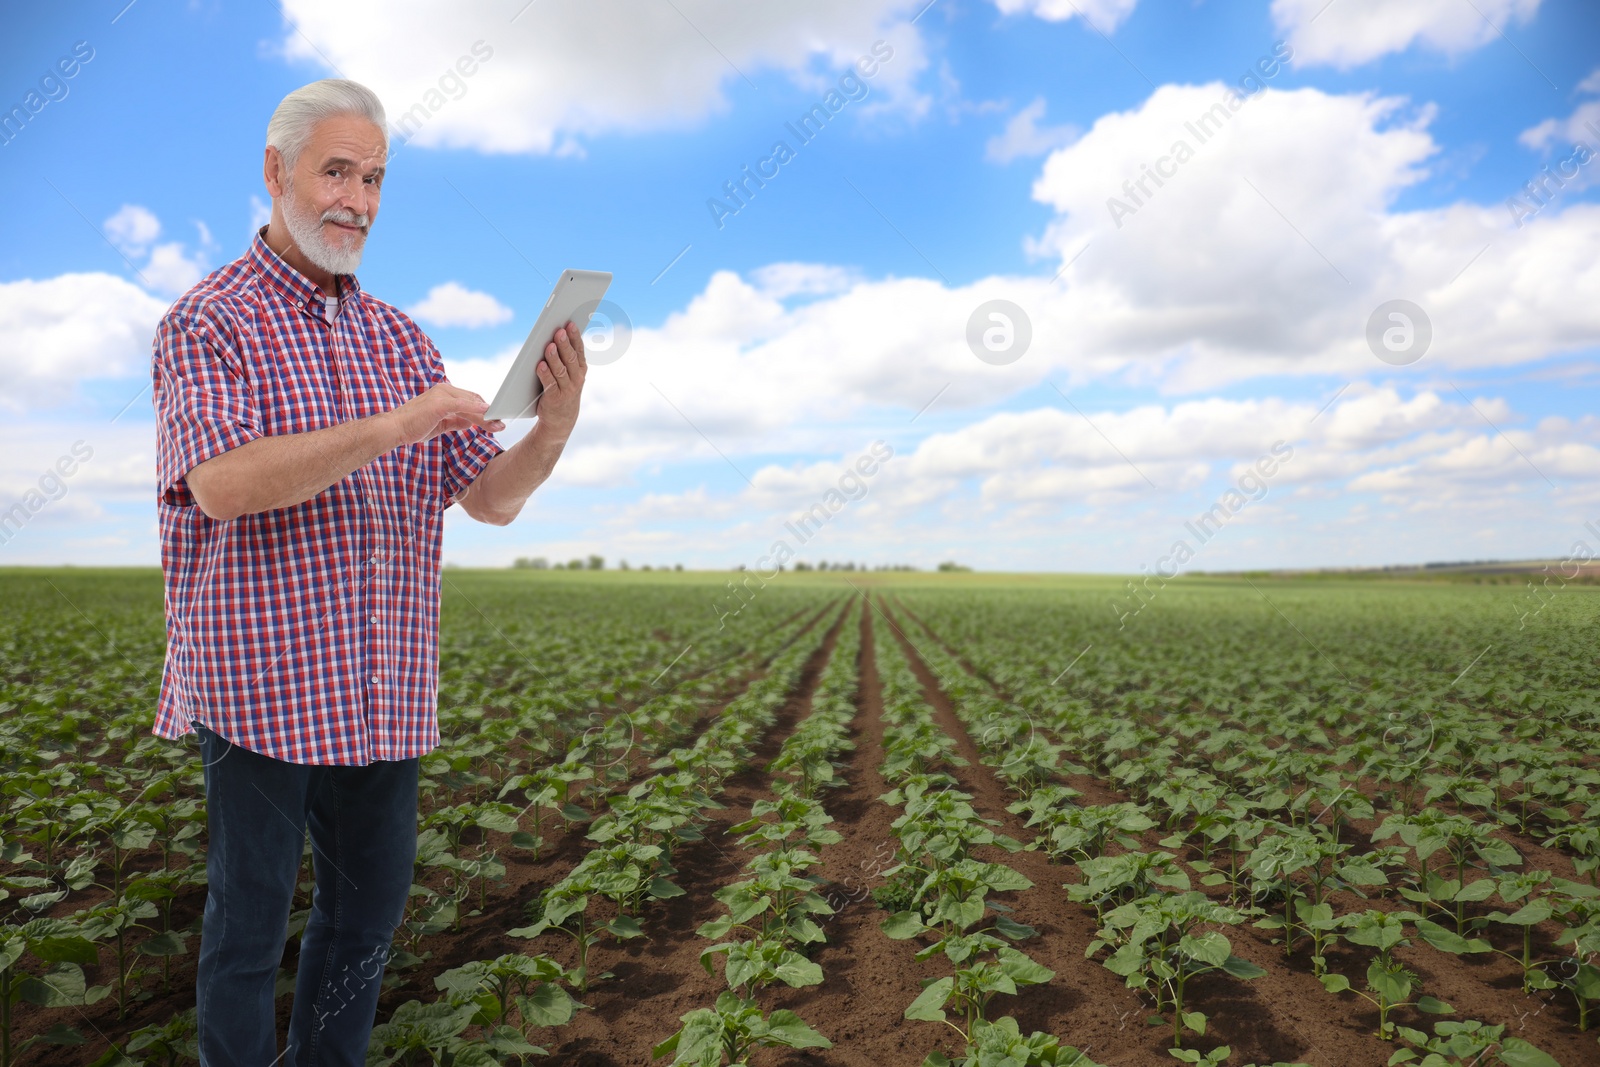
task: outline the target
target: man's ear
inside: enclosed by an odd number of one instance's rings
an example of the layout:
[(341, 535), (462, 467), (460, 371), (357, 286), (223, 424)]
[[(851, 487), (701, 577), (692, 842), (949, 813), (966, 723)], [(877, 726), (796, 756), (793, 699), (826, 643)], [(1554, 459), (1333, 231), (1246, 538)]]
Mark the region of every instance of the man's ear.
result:
[(284, 172), (283, 159), (278, 149), (268, 145), (265, 149), (263, 172), (264, 182), (269, 193), (274, 199), (283, 196), (283, 181), (287, 176)]

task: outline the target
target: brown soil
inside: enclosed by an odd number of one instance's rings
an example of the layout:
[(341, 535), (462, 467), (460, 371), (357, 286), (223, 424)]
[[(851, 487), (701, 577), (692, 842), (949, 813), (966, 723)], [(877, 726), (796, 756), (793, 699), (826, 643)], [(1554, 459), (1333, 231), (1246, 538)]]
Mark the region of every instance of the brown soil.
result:
[[(1208, 984), (1193, 1003), (1209, 1017), (1208, 1037), (1190, 1045), (1202, 1049), (1228, 1043), (1234, 1052), (1231, 1062), (1303, 1061), (1322, 1067), (1381, 1067), (1398, 1046), (1376, 1038), (1377, 1011), (1354, 993), (1328, 994), (1313, 974), (1308, 943), (1301, 939), (1289, 959), (1270, 933), (1247, 925), (1226, 931), (1237, 954), (1268, 969), (1268, 975), (1248, 983), (1224, 978)], [(1600, 1063), (1594, 1032), (1581, 1033), (1571, 996), (1563, 991), (1523, 994), (1519, 967), (1500, 955), (1448, 955), (1419, 942), (1395, 954), (1421, 978), (1422, 990), (1457, 1009), (1451, 1016), (1432, 1016), (1404, 1009), (1391, 1013), (1396, 1022), (1429, 1032), (1437, 1019), (1477, 1020), (1506, 1027), (1506, 1035), (1521, 1037), (1556, 1058), (1564, 1067)], [(1545, 869), (1563, 877), (1574, 878), (1570, 858), (1504, 830), (1496, 835), (1512, 842), (1524, 856), (1524, 869)], [(1371, 956), (1338, 946), (1328, 952), (1329, 969), (1349, 976), (1358, 987)], [(1073, 775), (1065, 780), (1085, 793), (1083, 803), (1113, 803), (1131, 798), (1091, 776)], [(952, 710), (913, 648), (906, 651), (947, 729), (958, 729)], [(1344, 891), (1330, 897), (1337, 914), (1377, 907), (1390, 911), (1411, 907), (1407, 902), (1364, 900)], [(935, 642), (977, 677), (983, 677), (934, 631), (897, 601), (894, 612), (914, 619), (921, 632), (900, 635)], [(1546, 922), (1534, 941), (1545, 959), (1562, 954), (1552, 946), (1559, 926)], [(1376, 822), (1354, 821), (1352, 840), (1364, 844)], [(1145, 834), (1144, 846), (1151, 849), (1168, 832), (1158, 829)], [(1501, 948), (1517, 948), (1500, 928), (1490, 938)], [(1041, 881), (1018, 859), (1039, 853), (1023, 853), (1009, 861), (1037, 883)], [(956, 732), (964, 757), (976, 758), (966, 734)], [(1113, 1063), (1178, 1062), (1118, 1057)], [(1057, 873), (1077, 882), (1076, 870), (1063, 864)], [(1177, 850), (1186, 859), (1199, 859), (1198, 849)], [(1478, 906), (1468, 914), (1487, 914), (1493, 907)], [(997, 781), (988, 779), (1001, 798), (1006, 795)], [(985, 678), (1002, 698), (1007, 694)]]
[[(835, 914), (823, 924), (829, 941), (814, 953), (826, 976), (822, 987), (764, 993), (765, 1008), (790, 1007), (834, 1042), (832, 1050), (757, 1053), (754, 1064), (916, 1067), (933, 1048), (958, 1052), (949, 1027), (902, 1018), (923, 981), (949, 972), (942, 960), (915, 962), (918, 943), (890, 940), (877, 928), (886, 915), (868, 895), (895, 854), (890, 822), (899, 812), (877, 798), (890, 788), (877, 771), (883, 759), (882, 700), (876, 669), (876, 641), (900, 641), (937, 717), (970, 764), (956, 775), (978, 811), (1011, 836), (1027, 840), (1021, 819), (1004, 811), (1012, 797), (988, 770), (916, 648), (939, 638), (918, 619), (919, 633), (873, 602), (860, 616), (862, 681), (843, 786), (823, 798), (844, 840), (821, 851)], [(854, 599), (834, 620), (748, 770), (729, 778), (701, 840), (675, 857), (685, 895), (656, 905), (645, 917), (646, 937), (594, 949), (591, 973), (612, 972), (582, 998), (588, 1007), (565, 1026), (531, 1034), (552, 1056), (536, 1062), (604, 1067), (651, 1064), (650, 1049), (675, 1031), (682, 1013), (711, 1004), (724, 988), (720, 968), (708, 976), (698, 958), (708, 943), (694, 931), (722, 911), (711, 892), (737, 879), (746, 856), (724, 836), (727, 827), (747, 817), (753, 801), (772, 794), (764, 767), (809, 709), (812, 693)], [(1169, 1064), (1170, 1027), (1147, 1026), (1148, 1004), (1084, 952), (1094, 934), (1093, 913), (1069, 900), (1062, 883), (1077, 880), (1076, 868), (1034, 852), (992, 850), (982, 857), (1007, 862), (1035, 884), (1002, 899), (1041, 934), (1019, 946), (1058, 975), (1052, 982), (994, 1000), (993, 1014), (1013, 1014), (1026, 1030), (1047, 1030), (1103, 1063), (1121, 1066)], [(1305, 1062), (1320, 1067), (1379, 1067), (1397, 1047), (1373, 1037), (1377, 1015), (1352, 993), (1328, 995), (1314, 977), (1304, 949), (1288, 960), (1266, 932), (1244, 926), (1228, 931), (1236, 953), (1267, 968), (1269, 975), (1249, 983), (1223, 977), (1196, 980), (1189, 1005), (1209, 1015), (1209, 1034), (1189, 1047), (1232, 1046), (1231, 1065)], [(381, 997), (380, 1021), (407, 999), (434, 999), (433, 977), (450, 967), (515, 951), (545, 952), (571, 964), (570, 942), (556, 934), (532, 942), (503, 934), (527, 922), (522, 905), (568, 872), (587, 849), (582, 824), (565, 833), (555, 822), (540, 860), (505, 848), (506, 881), (491, 887), (485, 912), (462, 919), (462, 930), (426, 940), (431, 957)], [(1571, 1067), (1600, 1061), (1593, 1035), (1580, 1032), (1567, 995), (1522, 995), (1513, 965), (1502, 958), (1455, 958), (1424, 947), (1400, 950), (1429, 992), (1454, 1004), (1457, 1018), (1501, 1023)], [(66, 1067), (91, 1063), (115, 1036), (168, 1017), (193, 1003), (195, 937), (189, 955), (174, 962), (171, 992), (160, 991), (117, 1022), (114, 1003), (104, 1001), (76, 1013), (89, 1044), (75, 1047), (36, 1046), (26, 1057), (31, 1067)], [(1067, 778), (1089, 804), (1128, 799), (1091, 774)], [(62, 1013), (17, 1005), (16, 1038), (63, 1019)], [(189, 887), (173, 906), (174, 926), (191, 922), (204, 904), (203, 887)], [(1333, 969), (1354, 976), (1365, 969), (1366, 957), (1338, 949), (1329, 954)], [(1532, 867), (1562, 857), (1517, 838)], [(1398, 1022), (1429, 1027), (1434, 1018), (1400, 1011)], [(291, 997), (278, 999), (279, 1034), (286, 1029)], [(1350, 898), (1336, 900), (1338, 910), (1375, 905)], [(294, 974), (294, 944), (286, 949), (285, 973)], [(808, 629), (838, 606), (835, 602), (808, 621)], [(90, 983), (109, 981), (105, 966)]]
[[(588, 850), (586, 823), (564, 826), (561, 818), (549, 817), (544, 822), (544, 843), (537, 860), (527, 851), (508, 847), (499, 833), (499, 858), (506, 868), (505, 879), (488, 887), (486, 908), (478, 915), (462, 915), (460, 932), (447, 931), (426, 939), (423, 948), (425, 963), (410, 971), (387, 973), (376, 1019), (384, 1021), (398, 1004), (411, 999), (434, 1000), (438, 995), (432, 979), (454, 966), (527, 948), (528, 942), (503, 937), (499, 932), (527, 924), (521, 905), (567, 874)], [(88, 1007), (42, 1008), (23, 1002), (12, 1007), (12, 1046), (59, 1023), (78, 1029), (88, 1040), (79, 1046), (35, 1045), (25, 1055), (26, 1067), (83, 1067), (140, 1027), (163, 1024), (193, 1005), (199, 936), (192, 932), (187, 939), (188, 954), (172, 959), (169, 982), (145, 978), (146, 1000), (130, 1000), (124, 1017), (118, 1018), (115, 990), (114, 956), (108, 946), (100, 946), (100, 964), (83, 967), (88, 986), (113, 985), (112, 995)], [(181, 931), (197, 929), (206, 898), (205, 885), (183, 886), (171, 904), (171, 928)], [(684, 743), (691, 743), (732, 699), (763, 674), (770, 656), (734, 682), (717, 700), (706, 703)], [(110, 898), (110, 890), (92, 887), (72, 894), (42, 914), (64, 918)], [(291, 987), (298, 964), (299, 938), (287, 940), (277, 981)], [(280, 1042), (288, 1027), (293, 993), (279, 995), (275, 1007)], [(129, 861), (125, 882), (136, 872), (160, 869), (160, 855), (144, 854)], [(607, 788), (618, 789), (651, 773), (647, 760), (630, 753), (628, 781)], [(811, 631), (839, 603), (835, 598), (812, 615), (785, 645)], [(421, 881), (442, 890), (448, 880), (436, 872)], [(786, 626), (802, 613), (797, 611), (764, 633)], [(462, 841), (476, 844), (480, 831), (468, 830)], [(189, 860), (183, 853), (174, 854), (174, 868)], [(464, 912), (476, 907), (476, 895), (464, 905)], [(301, 867), (302, 881), (309, 880), (309, 866)], [(139, 956), (138, 963), (147, 967), (151, 960)]]
[[(699, 961), (700, 954), (713, 943), (696, 936), (697, 927), (723, 912), (711, 893), (736, 879), (747, 857), (725, 836), (728, 827), (748, 819), (753, 802), (770, 795), (770, 778), (762, 768), (777, 755), (794, 726), (810, 711), (811, 695), (832, 650), (847, 611), (842, 610), (803, 669), (800, 682), (755, 753), (750, 768), (729, 778), (717, 799), (722, 805), (702, 829), (703, 839), (680, 850), (674, 858), (678, 883), (688, 892), (651, 908), (643, 921), (647, 936), (597, 947), (591, 952), (590, 973), (613, 975), (595, 982), (581, 1000), (589, 1007), (564, 1026), (535, 1032), (532, 1040), (553, 1052), (552, 1062), (598, 1067), (651, 1063), (651, 1049), (676, 1031), (680, 1016), (698, 1007), (709, 1007), (726, 987), (719, 971), (709, 976)], [(469, 959), (486, 958), (509, 951), (545, 952), (569, 966), (576, 962), (570, 943), (558, 935), (546, 935), (531, 943), (497, 934)], [(490, 927), (498, 931), (522, 924), (521, 920)]]

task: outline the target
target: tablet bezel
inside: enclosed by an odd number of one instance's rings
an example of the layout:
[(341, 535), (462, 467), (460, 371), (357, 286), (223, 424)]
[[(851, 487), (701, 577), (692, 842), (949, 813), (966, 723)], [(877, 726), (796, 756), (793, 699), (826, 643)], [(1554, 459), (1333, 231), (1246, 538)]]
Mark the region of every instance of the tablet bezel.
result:
[(590, 318), (602, 300), (612, 278), (610, 271), (563, 270), (529, 334), (485, 414), (485, 418), (506, 421), (536, 417), (543, 386), (537, 375), (536, 367), (556, 331), (570, 321), (576, 325), (581, 336), (586, 329)]

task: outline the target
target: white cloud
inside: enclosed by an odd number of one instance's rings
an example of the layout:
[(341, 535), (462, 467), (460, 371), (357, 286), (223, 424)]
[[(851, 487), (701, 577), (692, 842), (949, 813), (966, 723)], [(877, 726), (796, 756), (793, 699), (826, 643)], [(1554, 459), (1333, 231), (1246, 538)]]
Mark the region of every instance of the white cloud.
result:
[(1075, 17), (1088, 21), (1093, 28), (1105, 33), (1111, 33), (1135, 8), (1138, 0), (994, 0), (996, 7), (1004, 14), (1026, 12), (1048, 21), (1065, 21)]
[(513, 311), (487, 293), (468, 289), (452, 280), (432, 287), (423, 300), (405, 309), (408, 314), (419, 321), (438, 327), (456, 327), (475, 328), (502, 324), (513, 319)]
[(991, 138), (986, 144), (985, 159), (1003, 164), (1020, 157), (1043, 155), (1053, 149), (1069, 143), (1078, 136), (1079, 131), (1073, 125), (1045, 126), (1037, 125), (1044, 115), (1046, 103), (1043, 97), (1038, 97), (1011, 118), (1002, 133)]
[(162, 225), (154, 214), (140, 205), (126, 204), (104, 222), (104, 231), (113, 244), (125, 254), (131, 257), (141, 257), (160, 234)]
[(141, 269), (141, 273), (155, 289), (173, 295), (182, 294), (200, 280), (208, 270), (203, 254), (199, 251), (189, 252), (182, 243), (170, 242), (155, 246), (150, 253), (149, 259)]
[(46, 471), (72, 470), (64, 479), (68, 495), (78, 497), (97, 514), (104, 514), (104, 505), (132, 499), (153, 504), (155, 497), (155, 429), (151, 422), (139, 419), (131, 412), (113, 424), (101, 417), (43, 417), (24, 425), (13, 423), (0, 428), (0, 499), (10, 500), (36, 485)]
[(152, 246), (163, 230), (159, 220), (147, 207), (125, 204), (102, 224), (106, 235), (131, 262), (145, 258), (144, 266), (134, 265), (144, 282), (163, 293), (176, 296), (193, 286), (207, 272), (207, 252), (215, 247), (209, 229), (202, 221), (196, 221), (200, 247), (190, 252), (182, 242), (168, 242)]
[(751, 276), (759, 290), (767, 296), (780, 300), (796, 295), (833, 295), (846, 292), (861, 280), (858, 273), (847, 268), (825, 264), (786, 262), (767, 265), (753, 270)]
[(1068, 259), (1083, 253), (1062, 276), (1068, 287), (1056, 313), (1075, 313), (1074, 346), (1099, 364), (1128, 367), (1136, 379), (1186, 391), (1263, 373), (1369, 374), (1376, 368), (1364, 337), (1366, 319), (1379, 304), (1399, 296), (1419, 302), (1431, 319), (1436, 340), (1426, 359), (1457, 368), (1524, 362), (1600, 342), (1600, 306), (1590, 298), (1600, 267), (1575, 253), (1574, 242), (1600, 240), (1600, 209), (1580, 203), (1561, 213), (1547, 211), (1517, 231), (1502, 206), (1457, 205), (1393, 212), (1395, 198), (1426, 175), (1437, 148), (1427, 129), (1432, 109), (1408, 110), (1403, 100), (1362, 95), (1264, 89), (1227, 107), (1228, 86), (1162, 86), (1137, 109), (1105, 115), (1078, 141), (1048, 157), (1033, 194), (1060, 214), (1034, 248)]
[[(755, 5), (727, 0), (681, 0), (675, 5), (596, 0), (576, 5), (506, 0), (449, 11), (419, 0), (389, 4), (380, 20), (357, 8), (308, 0), (286, 0), (285, 13), (292, 26), (281, 45), (287, 58), (337, 68), (374, 89), (385, 102), (391, 127), (404, 128), (403, 142), (497, 153), (582, 154), (576, 136), (689, 127), (728, 107), (725, 88), (776, 70), (821, 93), (880, 40), (894, 52), (867, 83), (872, 93), (914, 110), (922, 104), (912, 86), (926, 62), (923, 42), (908, 20), (922, 4), (904, 0), (786, 0)], [(551, 47), (561, 41), (590, 43), (581, 47)]]
[(270, 222), (272, 213), (272, 206), (270, 202), (262, 200), (259, 196), (253, 194), (250, 198), (250, 210), (252, 235), (262, 227)]
[(1402, 52), (1416, 44), (1453, 57), (1492, 42), (1513, 22), (1527, 24), (1538, 10), (1541, 0), (1385, 0), (1381, 4), (1354, 0), (1273, 0), (1271, 10), (1275, 26), (1287, 35), (1299, 65), (1328, 64), (1344, 70), (1391, 53)]
[[(1518, 137), (1521, 144), (1554, 157), (1540, 174), (1529, 176), (1542, 201), (1547, 202), (1562, 191), (1574, 191), (1590, 186), (1600, 179), (1600, 98), (1581, 102), (1566, 119), (1549, 118), (1522, 132)], [(1589, 94), (1600, 94), (1600, 70), (1596, 70), (1579, 86), (1580, 91)]]
[[(1542, 544), (1542, 524), (1580, 519), (1597, 501), (1593, 486), (1600, 471), (1600, 419), (1546, 419), (1530, 429), (1502, 398), (1476, 397), (1472, 403), (1506, 429), (1505, 437), (1484, 426), (1479, 413), (1457, 396), (1356, 385), (1320, 415), (1318, 403), (1272, 397), (1238, 400), (1210, 399), (1116, 410), (1069, 411), (1056, 406), (995, 413), (897, 450), (805, 554), (892, 557), (908, 549), (926, 565), (929, 552), (960, 555), (983, 566), (1134, 567), (1144, 552), (1165, 550), (1187, 519), (1205, 510), (1266, 456), (1278, 466), (1264, 484), (1242, 483), (1254, 501), (1220, 545), (1206, 548), (1208, 568), (1284, 562), (1284, 551), (1308, 551), (1316, 562), (1340, 561), (1352, 550), (1394, 562), (1397, 538), (1412, 540), (1421, 560), (1459, 551), (1461, 531), (1482, 529), (1484, 514), (1502, 515), (1525, 546)], [(650, 492), (612, 522), (617, 530), (700, 519), (718, 532), (712, 540), (731, 559), (766, 550), (775, 538), (794, 539), (781, 523), (816, 503), (858, 454), (833, 446), (825, 460), (756, 468), (750, 485), (719, 494), (701, 485), (676, 493)], [(1531, 554), (1541, 549), (1513, 547), (1501, 536), (1495, 554)], [(936, 526), (952, 547), (935, 549), (925, 532)], [(1062, 555), (1064, 545), (1081, 545), (1093, 555)], [(1541, 473), (1560, 481), (1564, 489), (1550, 494)], [(676, 542), (696, 551), (695, 534), (684, 532)]]
[(120, 277), (102, 273), (70, 273), (47, 279), (0, 283), (0, 366), (9, 387), (0, 394), (0, 406), (19, 411), (68, 402), (80, 382), (96, 379), (124, 378), (147, 370), (156, 324), (169, 305)]

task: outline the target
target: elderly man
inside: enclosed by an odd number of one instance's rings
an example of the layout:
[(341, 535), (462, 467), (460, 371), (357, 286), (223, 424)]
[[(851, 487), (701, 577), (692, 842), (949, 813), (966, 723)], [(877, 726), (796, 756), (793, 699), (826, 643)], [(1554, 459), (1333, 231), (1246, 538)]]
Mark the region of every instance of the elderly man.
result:
[[(208, 884), (197, 976), (200, 1057), (205, 1067), (364, 1063), (386, 959), (412, 883), (417, 827), (419, 757), (437, 746), (437, 641), (442, 513), (454, 502), (477, 521), (507, 525), (549, 475), (574, 427), (587, 369), (581, 338), (572, 322), (555, 333), (537, 369), (545, 390), (533, 430), (507, 450), (496, 442), (482, 397), (449, 384), (436, 347), (406, 315), (364, 291), (353, 276), (378, 209), (387, 148), (385, 111), (373, 93), (355, 82), (330, 79), (307, 85), (283, 98), (268, 124), (263, 172), (273, 214), (242, 257), (205, 278), (175, 303), (157, 327), (152, 370), (158, 429), (158, 499), (168, 643), (154, 733), (171, 739), (196, 731), (203, 763), (208, 833)], [(315, 890), (303, 936), (286, 1050), (277, 1051), (273, 988), (309, 826)]]

